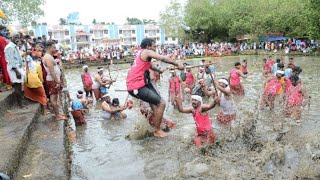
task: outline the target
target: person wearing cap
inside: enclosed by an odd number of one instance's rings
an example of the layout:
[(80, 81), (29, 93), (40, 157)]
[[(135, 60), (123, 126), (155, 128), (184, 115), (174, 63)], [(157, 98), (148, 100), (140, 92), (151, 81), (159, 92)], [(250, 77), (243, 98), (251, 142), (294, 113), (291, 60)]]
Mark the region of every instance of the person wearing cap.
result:
[(81, 125), (86, 124), (86, 121), (84, 117), (84, 113), (88, 111), (87, 105), (87, 101), (83, 99), (83, 91), (79, 90), (76, 95), (76, 99), (74, 99), (71, 103), (71, 113), (75, 122), (76, 125)]
[(208, 88), (204, 88), (205, 92), (206, 95), (209, 96), (215, 95), (217, 94), (220, 99), (220, 105), (221, 109), (217, 117), (217, 121), (222, 124), (227, 125), (231, 123), (232, 121), (236, 119), (236, 115), (237, 109), (233, 99), (232, 94), (230, 89), (229, 84), (227, 79), (222, 78), (217, 81), (214, 81), (216, 88), (220, 91), (216, 92), (214, 90), (210, 91), (205, 90)]
[(108, 119), (115, 120), (126, 118), (126, 114), (122, 113), (127, 107), (127, 102), (125, 105), (121, 106), (119, 106), (119, 99), (117, 98), (113, 98), (115, 99), (111, 101), (111, 98), (109, 94), (108, 93), (104, 95), (103, 94), (102, 99), (103, 101), (101, 106), (102, 110), (102, 116), (104, 119)]
[(16, 98), (17, 103), (20, 108), (26, 107), (22, 105), (23, 94), (22, 91), (22, 84), (24, 83), (25, 77), (25, 73), (23, 69), (23, 61), (18, 47), (16, 43), (19, 41), (20, 35), (17, 33), (11, 33), (11, 37), (10, 41), (6, 46), (4, 50), (5, 54), (5, 58), (7, 63), (7, 71), (9, 75), (12, 84), (14, 88), (14, 94)]
[(84, 65), (83, 68), (83, 74), (82, 72), (81, 77), (83, 84), (84, 90), (86, 94), (87, 99), (89, 97), (93, 98), (91, 97), (93, 97), (92, 90), (92, 86), (93, 82), (91, 76), (90, 72), (89, 74), (88, 66), (86, 65)]
[(203, 66), (199, 67), (198, 71), (199, 70), (196, 76), (198, 82), (200, 79), (204, 79), (205, 74), (205, 70)]
[(97, 101), (101, 99), (101, 97), (106, 93), (102, 93), (100, 89), (101, 86), (104, 86), (111, 83), (111, 80), (106, 78), (105, 76), (104, 78), (103, 71), (104, 71), (102, 67), (98, 67), (97, 73), (94, 77), (92, 86), (92, 90), (94, 94)]
[(231, 70), (230, 75), (229, 73), (230, 84), (229, 86), (232, 93), (232, 94), (240, 96), (244, 96), (245, 93), (244, 88), (240, 81), (240, 77), (247, 78), (251, 73), (246, 74), (248, 75), (244, 75), (240, 69), (241, 69), (241, 64), (240, 62), (236, 62), (235, 64), (235, 68)]
[(126, 84), (127, 86), (127, 90), (130, 95), (134, 97), (142, 100), (149, 103), (152, 109), (154, 114), (154, 118), (155, 126), (154, 136), (162, 138), (166, 137), (168, 135), (163, 131), (162, 131), (160, 127), (163, 117), (163, 113), (165, 109), (165, 101), (161, 98), (160, 94), (156, 91), (150, 79), (150, 75), (149, 68), (156, 71), (160, 71), (153, 66), (151, 62), (152, 58), (163, 61), (163, 62), (171, 64), (178, 67), (181, 71), (183, 68), (183, 66), (166, 56), (163, 56), (155, 52), (156, 50), (156, 45), (154, 40), (149, 38), (142, 39), (141, 46), (141, 50), (136, 57), (136, 58), (128, 73)]
[(276, 76), (270, 77), (267, 81), (264, 87), (264, 92), (259, 103), (259, 108), (262, 109), (263, 109), (268, 106), (269, 107), (273, 110), (274, 106), (275, 97), (280, 94), (278, 92), (282, 90), (280, 89), (283, 89), (284, 84), (282, 80), (283, 74), (284, 76), (284, 71), (278, 70), (277, 69)]
[(188, 113), (192, 114), (196, 125), (196, 134), (194, 138), (193, 139), (194, 144), (199, 148), (201, 148), (203, 144), (210, 144), (214, 143), (215, 137), (208, 112), (206, 112), (213, 108), (214, 108), (219, 101), (219, 97), (217, 95), (215, 98), (210, 104), (203, 104), (202, 97), (197, 95), (192, 95), (191, 97), (192, 107), (188, 108), (183, 108), (182, 106), (182, 102), (181, 98), (177, 97), (176, 96), (176, 100), (177, 106), (179, 111), (183, 113)]
[(180, 91), (181, 93), (181, 80), (179, 76), (177, 76), (176, 72), (173, 66), (171, 66), (170, 68), (169, 66), (170, 74), (169, 83), (168, 94), (169, 94), (168, 98), (168, 102), (172, 102), (170, 103), (175, 107), (176, 107), (174, 99), (178, 96), (180, 97), (181, 96)]

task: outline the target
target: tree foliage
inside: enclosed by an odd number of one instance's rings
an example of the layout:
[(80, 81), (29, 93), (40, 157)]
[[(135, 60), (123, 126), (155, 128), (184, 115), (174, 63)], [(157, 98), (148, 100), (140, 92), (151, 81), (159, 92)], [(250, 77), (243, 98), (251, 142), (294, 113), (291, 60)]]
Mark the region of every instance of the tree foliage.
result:
[(183, 32), (184, 36), (196, 41), (205, 42), (209, 42), (216, 39), (223, 40), (229, 40), (245, 34), (249, 34), (253, 37), (257, 38), (268, 35), (270, 33), (275, 33), (282, 32), (287, 36), (294, 37), (309, 36), (312, 38), (320, 38), (320, 0), (188, 0), (185, 6), (181, 6), (178, 0), (172, 0), (165, 11), (160, 13), (160, 22), (163, 26), (168, 34), (173, 34), (176, 32)]
[(180, 39), (184, 38), (185, 39), (189, 38), (187, 37), (185, 32), (188, 28), (185, 26), (184, 17), (184, 9), (181, 3), (177, 0), (171, 0), (169, 4), (165, 9), (165, 10), (160, 13), (160, 18), (159, 23), (165, 30), (165, 34), (168, 36), (173, 37), (177, 37)]
[(0, 7), (7, 15), (10, 21), (14, 21), (15, 20), (19, 21), (22, 26), (26, 26), (30, 25), (31, 22), (37, 20), (40, 16), (44, 15), (44, 11), (42, 10), (40, 6), (44, 4), (45, 0), (1, 0)]
[(97, 24), (97, 22), (95, 18), (94, 18), (92, 22), (92, 24), (95, 24), (93, 25)]
[(126, 24), (131, 25), (144, 24), (142, 23), (144, 22), (139, 19), (134, 17), (132, 18), (127, 17), (126, 20)]
[(67, 25), (67, 20), (64, 18), (60, 18), (59, 20), (59, 24), (62, 25)]
[(156, 21), (151, 19), (146, 20), (148, 19), (144, 19), (142, 20), (143, 24), (156, 24)]

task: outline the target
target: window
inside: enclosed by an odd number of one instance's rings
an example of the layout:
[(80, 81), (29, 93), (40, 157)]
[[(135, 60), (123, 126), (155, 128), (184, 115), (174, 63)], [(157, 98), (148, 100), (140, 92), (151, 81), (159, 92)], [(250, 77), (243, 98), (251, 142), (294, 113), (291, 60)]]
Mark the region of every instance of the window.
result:
[(172, 41), (175, 41), (175, 37), (174, 38), (173, 36)]
[(168, 39), (169, 38), (165, 37), (165, 41), (168, 41)]
[(159, 41), (160, 39), (161, 38), (157, 37), (156, 40)]
[(148, 30), (145, 30), (146, 35), (148, 32)]
[(135, 30), (132, 30), (132, 34), (135, 34)]
[(90, 34), (93, 34), (93, 30), (90, 30)]
[(137, 38), (132, 38), (132, 42), (133, 40), (135, 43), (136, 39)]
[(108, 30), (104, 30), (103, 32), (104, 34), (108, 34)]
[(69, 35), (69, 31), (66, 30), (65, 33), (65, 35)]
[(122, 34), (122, 30), (119, 30), (119, 34)]
[(157, 33), (160, 33), (160, 30), (157, 30)]

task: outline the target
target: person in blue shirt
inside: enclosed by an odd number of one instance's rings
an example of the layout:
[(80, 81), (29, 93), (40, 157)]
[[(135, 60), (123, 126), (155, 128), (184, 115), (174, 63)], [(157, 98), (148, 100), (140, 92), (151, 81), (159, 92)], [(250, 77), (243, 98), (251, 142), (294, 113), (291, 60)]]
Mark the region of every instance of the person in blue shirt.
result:
[(86, 121), (84, 117), (84, 113), (88, 111), (87, 104), (86, 100), (84, 99), (83, 98), (83, 90), (82, 92), (81, 90), (77, 92), (77, 96), (76, 99), (73, 100), (71, 104), (71, 113), (74, 119), (76, 125), (79, 125), (86, 124)]
[(294, 64), (290, 63), (289, 63), (287, 67), (287, 70), (286, 68), (284, 73), (285, 77), (289, 78), (290, 76), (291, 78), (293, 67), (294, 69)]
[(212, 63), (211, 59), (209, 62), (210, 66), (209, 67), (211, 74), (215, 75), (215, 68), (214, 64), (210, 64)]
[(279, 59), (277, 59), (275, 64), (273, 66), (273, 74), (275, 77), (276, 74), (277, 69), (278, 71), (278, 64), (282, 61)]

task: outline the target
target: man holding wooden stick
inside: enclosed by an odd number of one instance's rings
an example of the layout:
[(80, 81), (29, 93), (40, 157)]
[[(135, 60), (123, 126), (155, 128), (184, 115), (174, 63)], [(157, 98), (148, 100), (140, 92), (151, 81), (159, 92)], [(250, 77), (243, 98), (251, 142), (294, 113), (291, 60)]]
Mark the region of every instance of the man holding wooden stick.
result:
[(156, 45), (154, 40), (149, 38), (142, 39), (141, 46), (142, 50), (139, 52), (128, 73), (127, 84), (127, 89), (129, 94), (141, 100), (149, 103), (152, 109), (153, 113), (155, 126), (154, 136), (158, 137), (163, 138), (167, 136), (167, 134), (161, 130), (160, 126), (163, 118), (163, 113), (166, 107), (165, 102), (158, 93), (153, 86), (150, 80), (150, 74), (149, 69), (156, 71), (160, 71), (158, 69), (152, 66), (151, 61), (152, 58), (163, 61), (163, 62), (171, 64), (178, 67), (181, 71), (184, 67), (166, 56), (162, 56), (155, 52), (156, 50)]

